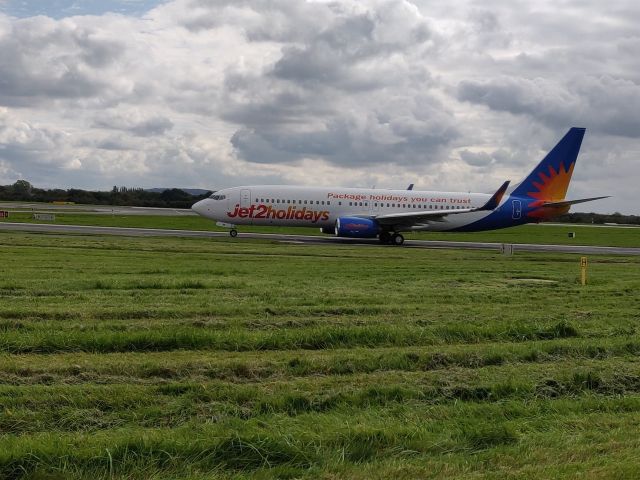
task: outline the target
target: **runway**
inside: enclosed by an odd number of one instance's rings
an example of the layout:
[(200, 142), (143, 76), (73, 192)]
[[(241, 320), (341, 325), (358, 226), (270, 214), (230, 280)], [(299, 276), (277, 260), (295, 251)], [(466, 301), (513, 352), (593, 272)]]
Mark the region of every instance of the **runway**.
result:
[[(67, 225), (1, 222), (0, 231), (25, 231), (45, 233), (72, 233), (86, 235), (112, 235), (145, 237), (156, 236), (164, 236), (202, 238), (227, 238), (231, 241), (227, 232), (220, 232), (185, 230), (132, 228)], [(240, 241), (244, 238), (276, 241), (286, 243), (304, 244), (349, 245), (380, 246), (377, 240), (339, 238), (331, 236), (296, 235), (270, 233), (260, 233), (242, 232), (235, 241)], [(621, 255), (640, 255), (640, 248), (570, 245), (520, 244), (514, 244), (514, 252), (542, 252), (588, 254)], [(416, 240), (408, 239), (403, 247), (387, 247), (391, 248), (435, 248), (458, 249), (474, 249), (500, 251), (501, 243)]]
[(83, 214), (106, 215), (142, 215), (165, 216), (196, 216), (197, 214), (190, 209), (165, 208), (155, 207), (116, 206), (108, 205), (63, 204), (57, 204), (38, 202), (8, 202), (0, 201), (0, 210), (6, 210), (12, 213), (38, 213), (67, 214), (72, 213)]

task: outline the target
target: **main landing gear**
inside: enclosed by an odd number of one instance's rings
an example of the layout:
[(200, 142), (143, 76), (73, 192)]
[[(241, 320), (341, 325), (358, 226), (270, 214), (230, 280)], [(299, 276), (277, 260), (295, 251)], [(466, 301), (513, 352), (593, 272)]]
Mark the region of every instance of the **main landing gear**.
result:
[(396, 233), (391, 236), (391, 243), (396, 246), (400, 246), (403, 245), (405, 238), (404, 240), (404, 236), (398, 233)]
[(404, 242), (404, 236), (398, 233), (393, 233), (384, 231), (379, 234), (379, 239), (380, 243), (384, 244), (388, 244), (397, 246), (401, 246)]
[(233, 238), (237, 237), (238, 233), (239, 232), (235, 229), (231, 229), (229, 232), (230, 236)]

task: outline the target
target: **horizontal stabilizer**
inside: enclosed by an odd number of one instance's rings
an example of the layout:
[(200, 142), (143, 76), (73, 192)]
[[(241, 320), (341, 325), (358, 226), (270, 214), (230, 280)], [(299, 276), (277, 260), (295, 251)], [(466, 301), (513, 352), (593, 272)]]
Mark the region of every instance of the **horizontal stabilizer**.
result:
[(549, 202), (544, 202), (541, 206), (548, 207), (563, 207), (570, 206), (576, 204), (588, 202), (592, 201), (606, 198), (610, 198), (610, 196), (599, 196), (601, 197), (596, 197), (581, 199), (565, 201)]
[(506, 181), (493, 195), (487, 202), (486, 204), (476, 210), (484, 211), (487, 210), (494, 210), (500, 203), (509, 185), (510, 181)]

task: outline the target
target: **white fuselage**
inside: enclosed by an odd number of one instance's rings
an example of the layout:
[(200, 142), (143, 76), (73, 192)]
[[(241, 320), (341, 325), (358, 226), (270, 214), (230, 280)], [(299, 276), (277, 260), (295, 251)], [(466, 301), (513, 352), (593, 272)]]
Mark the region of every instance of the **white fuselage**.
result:
[[(372, 217), (395, 213), (462, 209), (463, 210), (477, 208), (487, 202), (491, 195), (478, 193), (342, 188), (291, 186), (270, 186), (261, 185), (235, 187), (217, 191), (210, 197), (195, 204), (192, 208), (200, 215), (230, 225), (264, 225), (333, 228), (338, 218), (345, 217)], [(441, 231), (455, 229), (482, 219), (491, 212), (480, 211), (447, 216), (439, 221), (410, 226), (407, 230), (424, 230)]]

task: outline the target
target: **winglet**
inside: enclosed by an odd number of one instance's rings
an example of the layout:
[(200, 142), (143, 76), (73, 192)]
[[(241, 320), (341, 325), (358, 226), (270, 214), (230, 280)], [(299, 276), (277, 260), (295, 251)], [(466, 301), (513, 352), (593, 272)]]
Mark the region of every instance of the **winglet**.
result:
[(494, 210), (500, 203), (511, 181), (506, 181), (493, 195), (486, 203), (486, 204), (476, 210), (482, 211), (489, 210)]
[(408, 186), (407, 190), (413, 190), (414, 184), (412, 183)]

